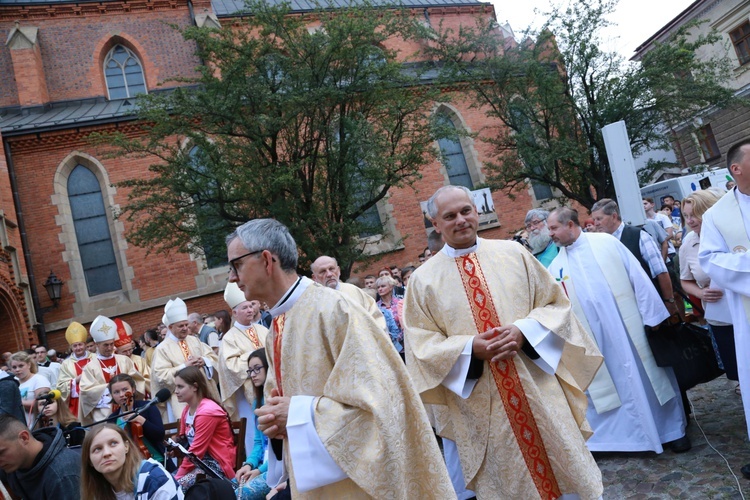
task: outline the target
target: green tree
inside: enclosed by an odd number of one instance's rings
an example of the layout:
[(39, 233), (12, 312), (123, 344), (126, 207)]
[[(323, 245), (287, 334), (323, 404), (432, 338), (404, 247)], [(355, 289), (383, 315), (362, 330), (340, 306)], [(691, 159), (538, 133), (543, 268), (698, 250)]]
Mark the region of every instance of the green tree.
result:
[[(115, 146), (118, 155), (146, 155), (154, 159), (150, 176), (121, 183), (129, 190), (129, 201), (121, 213), (132, 225), (127, 237), (133, 244), (157, 251), (206, 252), (209, 263), (225, 261), (224, 237), (237, 225), (256, 217), (274, 217), (288, 226), (301, 249), (300, 270), (308, 271), (310, 261), (323, 253), (337, 258), (345, 276), (364, 250), (363, 236), (383, 233), (376, 206), (393, 186), (407, 186), (419, 178), (420, 169), (435, 159), (436, 130), (428, 118), (437, 90), (423, 84), (417, 66), (400, 62), (406, 55), (382, 48), (389, 38), (411, 38), (414, 22), (394, 9), (375, 9), (367, 5), (294, 16), (287, 6), (271, 6), (261, 1), (247, 5), (251, 13), (241, 25), (220, 29), (185, 28), (184, 37), (195, 42), (202, 64), (199, 75), (173, 91), (139, 97), (137, 106), (144, 133), (135, 136), (120, 134), (102, 136), (99, 140)], [(307, 29), (316, 18), (320, 27)]]
[(702, 61), (695, 55), (698, 50), (721, 39), (717, 33), (690, 37), (695, 24), (686, 25), (664, 43), (659, 43), (637, 63), (625, 62), (621, 56), (600, 50), (599, 34), (616, 2), (608, 0), (576, 1), (564, 10), (555, 10), (539, 33), (519, 44), (504, 41), (493, 23), (481, 19), (476, 26), (438, 30), (430, 56), (444, 63), (442, 74), (447, 81), (463, 80), (470, 86), (475, 106), (481, 107), (500, 124), (486, 139), (492, 146), (492, 160), (487, 164), (489, 185), (510, 191), (525, 187), (529, 181), (548, 185), (559, 190), (564, 197), (589, 207), (598, 199), (615, 195), (601, 128), (619, 120), (625, 121), (634, 157), (648, 148), (666, 148), (674, 137), (669, 131), (706, 107), (738, 104), (731, 91), (722, 85), (729, 79), (729, 62), (725, 59)]

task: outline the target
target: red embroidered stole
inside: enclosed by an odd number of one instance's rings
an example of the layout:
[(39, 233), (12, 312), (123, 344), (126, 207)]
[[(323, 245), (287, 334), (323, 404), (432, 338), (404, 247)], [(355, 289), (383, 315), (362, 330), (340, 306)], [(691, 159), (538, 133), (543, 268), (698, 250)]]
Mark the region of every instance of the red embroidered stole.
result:
[(283, 331), (285, 323), (285, 314), (281, 314), (273, 319), (272, 326), (274, 333), (274, 351), (273, 355), (274, 361), (274, 370), (279, 396), (283, 396), (282, 382), (281, 365), (282, 343)]
[[(68, 406), (74, 416), (78, 415), (79, 400), (80, 394), (80, 382), (76, 382), (74, 378), (71, 381), (71, 393), (68, 400)], [(75, 371), (77, 376), (81, 375), (86, 365), (90, 362), (91, 358), (88, 356), (81, 360), (77, 360), (74, 364)], [(76, 396), (73, 396), (73, 388), (75, 391)]]
[(115, 357), (110, 358), (112, 359), (103, 360), (99, 357), (98, 359), (101, 370), (106, 383), (109, 383), (112, 377), (120, 373), (119, 366)]
[(251, 341), (253, 345), (254, 349), (259, 349), (261, 346), (257, 332), (254, 326), (252, 325), (247, 329), (245, 331), (246, 335), (248, 336)]
[(187, 361), (189, 359), (191, 355), (187, 341), (183, 339), (184, 340), (178, 340), (178, 344), (180, 348), (185, 360)]
[[(526, 465), (541, 498), (551, 500), (562, 496), (540, 434), (513, 359), (489, 364), (497, 389)], [(474, 321), (478, 332), (482, 333), (492, 328), (502, 326), (484, 276), (474, 252), (456, 259), (460, 276), (471, 307)]]

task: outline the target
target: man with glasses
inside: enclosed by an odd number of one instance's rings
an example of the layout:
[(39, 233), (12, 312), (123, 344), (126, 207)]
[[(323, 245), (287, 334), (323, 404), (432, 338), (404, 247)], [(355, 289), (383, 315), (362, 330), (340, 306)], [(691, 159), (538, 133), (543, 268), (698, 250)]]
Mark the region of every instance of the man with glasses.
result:
[(47, 357), (47, 348), (43, 345), (38, 345), (35, 349), (35, 359), (38, 366), (49, 367), (50, 361)]
[(271, 332), (266, 343), (268, 370), (265, 404), (257, 411), (259, 429), (271, 438), (267, 483), (274, 488), (283, 476), (288, 476), (292, 499), (304, 492), (315, 498), (456, 498), (422, 404), (401, 360), (388, 337), (366, 311), (329, 287), (315, 286), (312, 280), (297, 275), (298, 249), (287, 228), (275, 220), (258, 218), (243, 225), (227, 238), (230, 281), (237, 284), (247, 298), (273, 303)]
[[(251, 353), (265, 346), (268, 330), (264, 325), (252, 321), (252, 317), (259, 311), (259, 301), (247, 301), (244, 294), (235, 283), (230, 283), (225, 287), (224, 300), (233, 311), (234, 323), (221, 340), (218, 356), (218, 364), (217, 368), (219, 379), (222, 404), (232, 420), (237, 421), (244, 417), (249, 422), (254, 422), (254, 415), (253, 411), (255, 397), (254, 384), (247, 373), (248, 359)], [(245, 432), (245, 450), (249, 452), (254, 447), (254, 432)]]
[(47, 348), (43, 345), (39, 345), (34, 348), (34, 358), (37, 363), (38, 373), (42, 375), (49, 380), (52, 385), (49, 387), (55, 387), (58, 379), (61, 367), (61, 363), (52, 362), (47, 356)]
[(547, 219), (549, 212), (542, 209), (533, 209), (528, 211), (525, 220), (525, 227), (528, 233), (527, 240), (533, 254), (547, 268), (552, 261), (557, 256), (558, 248), (551, 239), (547, 225)]
[(167, 302), (164, 309), (165, 313), (162, 319), (168, 330), (165, 339), (155, 348), (153, 358), (151, 370), (151, 394), (157, 394), (161, 389), (166, 388), (172, 392), (171, 398), (167, 402), (165, 407), (161, 407), (163, 422), (175, 422), (181, 414), (185, 404), (178, 401), (177, 397), (174, 393), (174, 378), (177, 372), (188, 366), (196, 366), (203, 369), (203, 373), (209, 381), (210, 396), (216, 401), (220, 400), (216, 384), (215, 367), (218, 361), (217, 356), (212, 349), (190, 333), (188, 322), (187, 304), (179, 298)]

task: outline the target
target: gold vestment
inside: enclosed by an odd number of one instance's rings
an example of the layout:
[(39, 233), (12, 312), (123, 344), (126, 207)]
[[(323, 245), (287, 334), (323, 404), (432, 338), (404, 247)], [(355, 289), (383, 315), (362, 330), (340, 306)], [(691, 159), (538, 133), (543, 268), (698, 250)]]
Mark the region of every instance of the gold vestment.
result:
[[(446, 404), (447, 411), (437, 411), (438, 427), (442, 435), (456, 441), (467, 488), (476, 492), (479, 498), (540, 498), (537, 489), (503, 403), (488, 363), (484, 361), (484, 369), (468, 399), (463, 399), (441, 385), (471, 338), (479, 333), (459, 268), (461, 258), (452, 258), (442, 251), (411, 274), (404, 304), (405, 348), (407, 368), (425, 403)], [(585, 419), (587, 400), (584, 391), (603, 361), (599, 351), (574, 318), (569, 302), (548, 271), (528, 252), (515, 242), (481, 240), (474, 258), (481, 269), (502, 326), (524, 318), (533, 319), (565, 341), (556, 375), (549, 375), (523, 353), (511, 358), (562, 494), (577, 493), (582, 499), (597, 498), (602, 494), (601, 474), (584, 442), (591, 431)]]
[[(174, 378), (177, 372), (182, 368), (186, 360), (178, 342), (168, 337), (155, 348), (150, 374), (151, 378), (151, 393), (154, 397), (163, 387), (169, 389), (172, 394), (169, 402), (171, 406), (175, 421), (179, 419), (185, 404), (179, 402), (174, 392)], [(185, 338), (190, 354), (194, 357), (204, 357), (210, 360), (215, 374), (217, 365), (217, 357), (212, 348), (202, 342), (196, 337), (189, 335)], [(215, 380), (216, 374), (213, 379), (208, 381), (210, 396), (216, 401), (220, 400)], [(169, 421), (166, 417), (166, 411), (163, 405), (160, 406), (165, 424)]]
[[(64, 360), (61, 364), (60, 372), (57, 381), (56, 388), (61, 394), (61, 399), (68, 405), (71, 394), (71, 383), (74, 382), (78, 375), (75, 364), (78, 361), (73, 354)], [(85, 351), (89, 362), (96, 358), (96, 354)]]
[(145, 381), (145, 387), (146, 391), (145, 398), (149, 399), (151, 385), (150, 376), (150, 370), (149, 366), (146, 362), (145, 358), (138, 355), (133, 354), (129, 357), (133, 362), (136, 369), (143, 377)]
[(374, 299), (358, 287), (349, 283), (339, 283), (339, 287), (337, 290), (350, 300), (364, 308), (375, 320), (379, 327), (386, 331), (387, 329), (385, 318), (382, 312)]
[[(112, 412), (111, 404), (108, 408), (96, 408), (105, 390), (109, 386), (102, 370), (99, 358), (95, 356), (86, 366), (83, 371), (80, 382), (81, 391), (78, 417), (80, 422), (85, 425), (107, 418)], [(142, 399), (145, 394), (145, 384), (143, 376), (136, 369), (130, 357), (114, 354), (119, 374), (128, 374), (133, 378), (136, 384), (136, 392)]]
[[(303, 493), (297, 491), (287, 441), (284, 442), (284, 462), (290, 477), (293, 498), (347, 499), (354, 498), (425, 499), (453, 499), (455, 495), (441, 455), (418, 395), (387, 333), (378, 326), (371, 316), (334, 290), (311, 283), (284, 317), (281, 345), (282, 396), (306, 395), (318, 397), (314, 411), (315, 429), (327, 451), (349, 478)], [(273, 327), (266, 344), (269, 367), (265, 390), (266, 400), (277, 386), (275, 372), (275, 332)]]
[[(259, 323), (252, 326), (257, 337), (257, 343), (247, 333), (234, 326), (223, 336), (219, 350), (217, 371), (220, 383), (222, 404), (229, 414), (232, 420), (239, 420), (240, 416), (237, 412), (237, 406), (235, 400), (237, 391), (242, 390), (246, 400), (252, 405), (254, 400), (254, 386), (247, 373), (249, 355), (256, 350), (264, 347), (268, 329)], [(248, 433), (252, 428), (252, 420), (248, 419)]]

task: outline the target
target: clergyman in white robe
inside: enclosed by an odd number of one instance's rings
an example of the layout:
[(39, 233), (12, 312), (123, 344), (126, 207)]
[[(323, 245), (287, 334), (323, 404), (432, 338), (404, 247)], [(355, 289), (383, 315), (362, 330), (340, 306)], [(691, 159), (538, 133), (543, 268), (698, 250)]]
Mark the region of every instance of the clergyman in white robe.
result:
[(686, 419), (681, 400), (678, 385), (672, 369), (657, 367), (645, 336), (643, 325), (656, 326), (670, 316), (660, 296), (632, 253), (614, 237), (605, 233), (582, 233), (570, 246), (562, 247), (558, 255), (549, 266), (549, 270), (562, 285), (571, 300), (575, 314), (595, 340), (605, 360), (596, 377), (586, 392), (589, 400), (587, 418), (595, 433), (586, 443), (591, 451), (620, 451), (625, 452), (646, 451), (663, 452), (662, 444), (679, 439), (685, 435)]
[(723, 288), (730, 309), (733, 326), (737, 357), (738, 372), (747, 427), (750, 435), (750, 360), (747, 355), (750, 351), (750, 251), (750, 195), (742, 194), (736, 186), (703, 215), (700, 239), (699, 262), (702, 268), (710, 277), (713, 285)]

